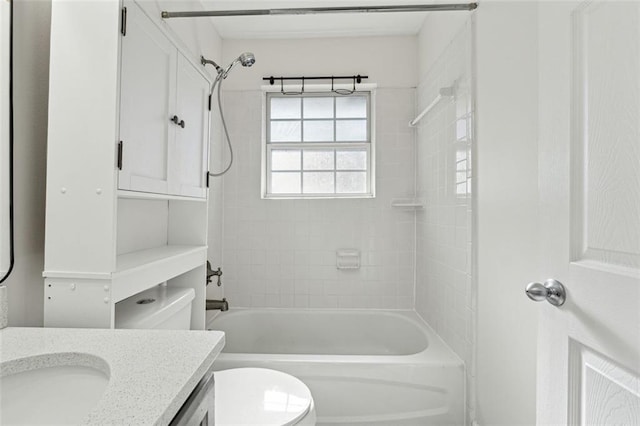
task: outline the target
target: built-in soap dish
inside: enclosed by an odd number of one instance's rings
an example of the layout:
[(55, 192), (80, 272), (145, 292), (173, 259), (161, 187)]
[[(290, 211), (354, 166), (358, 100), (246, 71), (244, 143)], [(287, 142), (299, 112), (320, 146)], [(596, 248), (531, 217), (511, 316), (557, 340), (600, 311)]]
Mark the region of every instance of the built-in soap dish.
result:
[(355, 249), (341, 249), (336, 251), (336, 263), (337, 269), (345, 270), (354, 269), (360, 269), (360, 254), (359, 250)]
[(398, 199), (392, 199), (391, 206), (394, 208), (410, 210), (420, 210), (425, 208), (426, 203), (424, 199), (412, 198), (398, 198)]

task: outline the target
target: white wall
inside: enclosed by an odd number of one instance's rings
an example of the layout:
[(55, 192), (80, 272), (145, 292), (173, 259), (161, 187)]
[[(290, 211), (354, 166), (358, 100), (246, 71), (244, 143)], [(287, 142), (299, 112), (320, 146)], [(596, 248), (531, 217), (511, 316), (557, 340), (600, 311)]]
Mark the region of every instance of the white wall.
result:
[[(15, 150), (15, 173), (16, 261), (14, 272), (6, 282), (9, 300), (9, 324), (13, 326), (41, 326), (43, 321), (43, 282), (42, 273), (44, 261), (44, 228), (47, 120), (48, 114), (49, 64), (49, 53), (51, 14), (51, 3), (46, 1), (24, 0), (14, 2), (15, 16), (14, 26)], [(219, 60), (222, 52), (221, 40), (210, 21), (201, 19), (197, 23), (174, 20), (169, 25), (186, 44), (189, 50), (196, 54), (202, 52), (207, 56)], [(212, 206), (210, 233), (221, 233), (221, 186), (215, 182), (211, 192)], [(142, 1), (145, 10), (155, 13), (164, 8), (162, 2)], [(213, 150), (219, 149), (219, 133), (216, 129), (212, 134)], [(214, 241), (213, 252), (220, 256), (219, 236)]]
[(462, 12), (440, 12), (428, 14), (418, 36), (418, 74), (421, 82), (425, 79), (425, 74), (429, 72), (451, 42), (459, 33), (469, 19), (470, 14)]
[(417, 168), (417, 197), (426, 200), (425, 210), (416, 212), (417, 226), (416, 278), (416, 310), (465, 362), (467, 377), (467, 402), (468, 424), (474, 415), (473, 392), (475, 373), (473, 366), (473, 352), (475, 340), (475, 286), (472, 256), (473, 229), (472, 168), (471, 161), (476, 142), (473, 137), (472, 70), (472, 24), (469, 14), (438, 14), (425, 22), (419, 38), (421, 78), (417, 93), (418, 112), (430, 104), (437, 96), (440, 89), (456, 84), (456, 97), (442, 100), (419, 122), (416, 146)]
[[(399, 211), (390, 207), (392, 198), (414, 196), (414, 134), (407, 124), (414, 112), (415, 58), (416, 41), (414, 37), (365, 38), (285, 40), (241, 40), (224, 42), (225, 65), (243, 51), (254, 51), (257, 64), (251, 69), (236, 69), (225, 83), (225, 111), (228, 118), (236, 156), (234, 165), (224, 180), (225, 197), (224, 244), (225, 293), (232, 306), (347, 308), (413, 308), (415, 225), (413, 212)], [(262, 200), (260, 196), (262, 105), (261, 77), (271, 75), (335, 75), (359, 73), (371, 76), (370, 82), (378, 84), (376, 114), (377, 195), (375, 199), (283, 200)], [(356, 248), (362, 252), (362, 268), (357, 271), (337, 271), (334, 251), (341, 248)], [(396, 71), (394, 64), (405, 61)]]
[(537, 112), (538, 93), (537, 58), (537, 5), (533, 2), (482, 2), (477, 11), (476, 53), (477, 57), (477, 156), (475, 166), (477, 178), (478, 269), (477, 418), (481, 425), (535, 425), (537, 306), (524, 295), (526, 282), (547, 278), (539, 276), (537, 268), (538, 229), (537, 192), (538, 179)]
[(379, 87), (415, 87), (417, 83), (417, 60), (416, 56), (417, 38), (412, 36), (397, 36), (395, 37), (362, 37), (285, 40), (225, 40), (223, 47), (223, 62), (225, 66), (243, 52), (248, 51), (255, 53), (256, 63), (250, 69), (236, 70), (225, 82), (225, 90), (249, 90), (258, 89), (263, 83), (262, 78), (270, 76), (349, 75), (369, 75), (369, 82), (377, 83)]
[[(0, 69), (0, 142), (0, 185), (0, 277), (3, 277), (9, 267), (10, 260), (9, 245), (9, 213), (8, 209), (9, 195), (8, 189), (9, 171), (9, 144), (6, 142), (9, 137), (9, 68), (3, 65)], [(0, 2), (0, 64), (9, 64), (10, 14), (10, 2)]]
[(15, 1), (14, 6), (14, 126), (15, 136), (14, 166), (15, 192), (15, 269), (7, 281), (9, 306), (9, 325), (35, 326), (41, 325), (43, 320), (43, 283), (42, 272), (44, 260), (44, 225), (47, 123), (50, 13), (51, 7), (50, 2), (30, 1)]

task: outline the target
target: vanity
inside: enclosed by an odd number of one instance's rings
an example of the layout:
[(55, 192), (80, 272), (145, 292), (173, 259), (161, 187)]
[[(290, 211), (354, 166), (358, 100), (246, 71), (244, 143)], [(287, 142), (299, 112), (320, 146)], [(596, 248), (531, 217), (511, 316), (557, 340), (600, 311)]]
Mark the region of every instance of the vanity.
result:
[[(213, 424), (213, 412), (207, 413), (203, 406), (213, 407), (213, 381), (210, 370), (225, 342), (224, 333), (207, 331), (131, 330), (30, 328), (8, 327), (0, 331), (0, 381), (2, 389), (0, 396), (0, 424), (13, 424), (10, 417), (17, 412), (19, 424), (40, 423), (68, 423), (90, 425), (120, 424), (151, 425), (190, 424)], [(37, 397), (42, 409), (34, 410), (33, 399)], [(209, 404), (199, 404), (204, 397)], [(196, 396), (195, 388), (204, 391)]]

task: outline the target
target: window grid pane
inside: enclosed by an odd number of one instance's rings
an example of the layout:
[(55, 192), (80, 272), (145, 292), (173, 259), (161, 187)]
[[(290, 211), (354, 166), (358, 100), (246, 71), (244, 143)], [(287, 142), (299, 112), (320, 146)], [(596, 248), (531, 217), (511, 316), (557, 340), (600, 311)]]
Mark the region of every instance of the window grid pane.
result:
[(271, 153), (271, 171), (294, 171), (301, 170), (301, 150), (284, 150), (273, 150)]
[(275, 194), (297, 194), (301, 192), (301, 177), (299, 172), (271, 172), (271, 192)]
[(303, 150), (303, 170), (307, 171), (326, 170), (335, 170), (335, 151)]
[(271, 99), (271, 119), (300, 119), (301, 117), (300, 103), (301, 103), (299, 98), (281, 98), (275, 97)]
[(301, 141), (301, 121), (282, 120), (280, 121), (272, 121), (271, 126), (270, 139), (274, 142), (297, 142)]
[(306, 119), (324, 119), (328, 118), (330, 119), (335, 117), (334, 108), (334, 98), (330, 97), (305, 97), (307, 98), (302, 98), (304, 111), (303, 118)]
[(367, 118), (367, 101), (365, 97), (357, 96), (356, 97), (350, 96), (344, 97), (336, 98), (336, 117), (341, 118)]
[(335, 139), (334, 120), (303, 120), (303, 127), (304, 125), (303, 138), (304, 142), (333, 142)]

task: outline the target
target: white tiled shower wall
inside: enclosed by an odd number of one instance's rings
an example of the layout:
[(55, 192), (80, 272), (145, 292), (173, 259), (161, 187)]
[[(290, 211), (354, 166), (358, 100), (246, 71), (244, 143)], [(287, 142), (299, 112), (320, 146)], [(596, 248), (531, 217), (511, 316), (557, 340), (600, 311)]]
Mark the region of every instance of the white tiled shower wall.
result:
[[(376, 92), (376, 197), (372, 199), (263, 200), (260, 193), (261, 161), (262, 91), (228, 91), (224, 93), (225, 110), (234, 147), (234, 166), (224, 178), (224, 235), (223, 248), (225, 295), (233, 307), (376, 308), (411, 309), (414, 305), (415, 213), (391, 208), (392, 198), (413, 197), (415, 189), (415, 144), (413, 130), (406, 125), (414, 117), (414, 88), (379, 88)], [(336, 249), (353, 248), (360, 250), (362, 267), (358, 270), (336, 270)]]
[(464, 361), (467, 368), (467, 412), (472, 415), (474, 398), (469, 397), (475, 373), (473, 352), (475, 337), (475, 287), (473, 277), (473, 208), (472, 188), (473, 184), (472, 155), (474, 145), (472, 87), (471, 20), (468, 20), (421, 79), (417, 93), (417, 109), (421, 110), (438, 95), (440, 88), (455, 85), (455, 97), (451, 99), (444, 98), (422, 121), (417, 130), (416, 147), (418, 164), (416, 181), (418, 197), (426, 200), (426, 208), (416, 213), (417, 238), (416, 261), (416, 310)]

